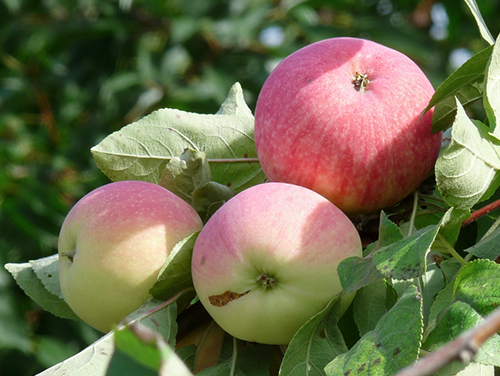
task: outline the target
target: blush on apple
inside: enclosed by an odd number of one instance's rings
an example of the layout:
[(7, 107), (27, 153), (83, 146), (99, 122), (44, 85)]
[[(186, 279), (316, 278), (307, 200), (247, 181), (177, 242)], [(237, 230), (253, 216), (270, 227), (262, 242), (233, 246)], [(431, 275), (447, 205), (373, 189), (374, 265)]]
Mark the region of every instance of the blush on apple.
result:
[(288, 182), (310, 188), (327, 198), (349, 215), (371, 212), (395, 204), (416, 189), (432, 169), (440, 150), (442, 134), (431, 134), (432, 110), (421, 116), (434, 92), (432, 85), (418, 66), (404, 54), (371, 41), (354, 38), (332, 38), (306, 46), (284, 59), (268, 77), (259, 95), (255, 113), (255, 138), (258, 155), (265, 174), (272, 181)]
[[(317, 193), (303, 187), (284, 183), (264, 183), (247, 189), (230, 199), (210, 218), (196, 240), (192, 261), (192, 274), (195, 288), (200, 300), (208, 312), (222, 328), (235, 337), (245, 340), (268, 344), (287, 344), (303, 324), (326, 306), (328, 302), (342, 292), (337, 267), (341, 261), (350, 256), (362, 257), (362, 246), (357, 230), (345, 214), (329, 201)], [(353, 295), (348, 293), (343, 299), (344, 309), (352, 301)]]
[(65, 300), (70, 307), (81, 319), (102, 332), (108, 332), (126, 316), (137, 309), (150, 297), (149, 290), (156, 281), (159, 272), (170, 252), (177, 243), (189, 235), (201, 229), (202, 225), (201, 219), (192, 207), (173, 193), (158, 185), (140, 181), (121, 181), (102, 186), (83, 197), (69, 212), (61, 228), (58, 247), (59, 253), (60, 285)]

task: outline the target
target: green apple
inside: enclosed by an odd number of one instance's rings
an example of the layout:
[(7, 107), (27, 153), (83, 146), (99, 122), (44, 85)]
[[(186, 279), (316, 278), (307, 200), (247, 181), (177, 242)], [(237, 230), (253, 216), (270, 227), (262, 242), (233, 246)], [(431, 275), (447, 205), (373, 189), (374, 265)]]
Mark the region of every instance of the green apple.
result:
[(102, 332), (108, 332), (126, 316), (140, 307), (149, 297), (149, 290), (156, 281), (159, 271), (175, 244), (184, 238), (202, 228), (202, 221), (193, 208), (173, 193), (156, 184), (138, 181), (121, 181), (102, 186), (83, 197), (69, 212), (61, 228), (58, 246), (61, 290), (66, 301), (70, 307), (81, 319)]
[[(244, 340), (268, 344), (287, 344), (299, 328), (309, 319), (321, 310), (342, 291), (337, 271), (340, 262), (350, 256), (362, 257), (362, 246), (358, 232), (346, 215), (327, 199), (307, 188), (284, 183), (265, 183), (250, 188), (236, 195), (221, 207), (208, 221), (200, 233), (194, 247), (192, 262), (192, 274), (195, 288), (200, 300), (208, 312), (221, 327), (233, 336)], [(346, 296), (345, 305), (349, 304), (353, 296)]]

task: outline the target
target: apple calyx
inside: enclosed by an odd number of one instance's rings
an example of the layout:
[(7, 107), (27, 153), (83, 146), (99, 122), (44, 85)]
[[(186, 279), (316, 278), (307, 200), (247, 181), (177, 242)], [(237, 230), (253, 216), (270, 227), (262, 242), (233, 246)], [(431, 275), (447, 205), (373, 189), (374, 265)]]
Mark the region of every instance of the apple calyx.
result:
[(264, 274), (257, 278), (257, 282), (259, 282), (263, 290), (267, 290), (273, 288), (276, 281), (275, 280), (273, 277), (270, 277), (265, 274)]
[(356, 91), (364, 92), (367, 88), (370, 82), (368, 79), (368, 75), (362, 73), (356, 72), (355, 77), (354, 77), (352, 82), (354, 87)]

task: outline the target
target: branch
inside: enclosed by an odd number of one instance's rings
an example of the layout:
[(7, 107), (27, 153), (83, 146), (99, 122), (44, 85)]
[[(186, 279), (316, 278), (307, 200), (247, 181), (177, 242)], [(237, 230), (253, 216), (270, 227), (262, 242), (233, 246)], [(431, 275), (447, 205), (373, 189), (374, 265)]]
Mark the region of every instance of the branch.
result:
[(438, 350), (422, 358), (412, 365), (400, 371), (396, 376), (427, 376), (432, 374), (455, 361), (460, 361), (464, 363), (468, 363), (472, 361), (484, 342), (500, 330), (500, 308), (498, 308), (487, 316), (481, 324), (474, 328), (466, 331), (454, 340), (445, 345)]
[(483, 216), (500, 207), (500, 200), (497, 200), (475, 211), (471, 214), (471, 217), (462, 222), (462, 227), (463, 227)]

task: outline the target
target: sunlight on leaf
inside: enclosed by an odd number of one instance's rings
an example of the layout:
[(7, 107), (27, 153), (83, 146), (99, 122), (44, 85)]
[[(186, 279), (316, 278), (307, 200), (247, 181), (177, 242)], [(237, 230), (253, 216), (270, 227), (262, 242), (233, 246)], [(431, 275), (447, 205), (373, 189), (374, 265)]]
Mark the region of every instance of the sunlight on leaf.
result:
[(457, 101), (458, 112), (453, 126), (451, 142), (439, 157), (436, 163), (435, 169), (437, 185), (442, 196), (449, 205), (461, 209), (468, 210), (477, 203), (490, 197), (500, 184), (499, 178), (500, 162), (500, 142), (490, 135), (485, 126), (471, 121), (467, 116), (461, 104)]
[(493, 51), (486, 71), (485, 84), (485, 89), (484, 106), (488, 119), (490, 125), (490, 129), (493, 135), (498, 139), (500, 139), (500, 127), (497, 126), (500, 118), (500, 38), (494, 45)]
[(485, 40), (491, 45), (495, 43), (495, 41), (490, 32), (482, 16), (478, 6), (475, 0), (465, 0), (466, 3), (469, 7), (475, 19), (480, 31), (481, 35), (483, 38)]
[(101, 170), (113, 181), (124, 180), (142, 180), (158, 183), (165, 168), (171, 159), (182, 154), (186, 148), (205, 152), (211, 168), (212, 179), (220, 184), (227, 185), (238, 191), (264, 181), (265, 177), (258, 161), (253, 134), (254, 119), (244, 100), (240, 84), (235, 84), (230, 91), (228, 97), (217, 114), (208, 115), (186, 112), (174, 109), (164, 109), (158, 110), (110, 135), (91, 149), (94, 159)]
[(426, 110), (426, 111), (435, 106), (435, 109), (433, 114), (432, 131), (436, 132), (444, 130), (450, 127), (454, 120), (457, 109), (455, 96), (459, 99), (463, 106), (474, 102), (483, 97), (483, 84), (486, 68), (490, 57), (492, 53), (493, 47), (489, 46), (472, 57), (446, 79), (436, 90)]

